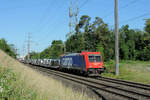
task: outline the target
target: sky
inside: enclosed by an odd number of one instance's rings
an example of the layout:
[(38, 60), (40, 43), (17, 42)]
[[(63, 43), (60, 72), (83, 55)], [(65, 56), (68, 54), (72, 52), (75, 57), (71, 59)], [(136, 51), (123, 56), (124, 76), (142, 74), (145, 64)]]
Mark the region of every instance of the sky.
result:
[[(27, 46), (28, 34), (30, 34), (31, 40), (31, 51), (34, 51), (39, 52), (43, 50), (49, 46), (53, 40), (61, 40), (65, 41), (66, 39), (66, 35), (69, 31), (69, 8), (70, 2), (71, 0), (0, 0), (0, 38), (4, 38), (7, 40), (9, 44), (14, 44), (17, 49), (19, 54), (23, 55), (27, 53)], [(145, 19), (150, 18), (150, 8), (149, 3), (150, 5), (150, 0), (118, 0), (119, 18), (119, 28), (123, 25), (129, 24), (130, 28), (143, 30), (144, 29)], [(79, 11), (79, 15), (78, 18), (79, 18), (83, 15), (87, 15), (91, 17), (93, 19), (90, 21), (94, 21), (94, 18), (97, 16), (103, 19), (105, 23), (109, 24), (109, 28), (113, 28), (114, 26), (114, 0), (78, 0)], [(75, 0), (72, 0), (73, 3), (73, 7), (75, 7)]]

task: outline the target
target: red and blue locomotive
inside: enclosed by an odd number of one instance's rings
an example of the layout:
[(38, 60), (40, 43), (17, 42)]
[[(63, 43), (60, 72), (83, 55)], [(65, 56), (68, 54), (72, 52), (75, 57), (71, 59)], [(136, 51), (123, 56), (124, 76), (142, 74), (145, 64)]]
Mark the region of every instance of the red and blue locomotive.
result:
[(69, 70), (77, 71), (81, 73), (83, 73), (89, 76), (98, 75), (102, 73), (103, 71), (104, 73), (105, 67), (104, 69), (102, 57), (100, 53), (101, 52), (83, 52), (81, 53), (73, 53), (65, 55), (63, 55), (60, 59), (60, 69), (64, 69)]

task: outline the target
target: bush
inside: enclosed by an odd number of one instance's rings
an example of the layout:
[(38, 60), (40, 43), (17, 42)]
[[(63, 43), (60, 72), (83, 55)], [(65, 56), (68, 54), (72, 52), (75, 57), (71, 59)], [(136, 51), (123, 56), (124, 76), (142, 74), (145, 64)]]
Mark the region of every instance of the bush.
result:
[(7, 68), (0, 67), (0, 100), (2, 99), (13, 100), (36, 100), (36, 96), (37, 98), (36, 92), (32, 91), (30, 88), (26, 88), (25, 84), (23, 80), (20, 80), (19, 76), (12, 72), (11, 71), (10, 69), (5, 69)]

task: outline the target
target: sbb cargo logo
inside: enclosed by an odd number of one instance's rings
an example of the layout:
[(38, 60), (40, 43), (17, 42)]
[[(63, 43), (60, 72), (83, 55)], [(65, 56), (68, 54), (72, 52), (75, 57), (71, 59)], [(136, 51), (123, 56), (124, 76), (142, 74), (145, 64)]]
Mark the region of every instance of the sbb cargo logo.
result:
[(65, 66), (71, 67), (73, 63), (72, 58), (63, 58), (62, 61), (62, 65)]

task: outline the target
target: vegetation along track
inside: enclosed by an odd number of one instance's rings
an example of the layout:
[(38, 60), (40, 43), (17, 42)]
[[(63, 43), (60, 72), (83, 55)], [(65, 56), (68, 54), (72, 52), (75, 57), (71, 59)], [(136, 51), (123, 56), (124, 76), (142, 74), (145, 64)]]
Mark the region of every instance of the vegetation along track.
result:
[(133, 82), (123, 80), (110, 78), (104, 77), (99, 77), (96, 79), (103, 81), (107, 81), (108, 82), (117, 84), (122, 85), (128, 86), (133, 88), (140, 89), (146, 91), (150, 93), (150, 85), (149, 84), (145, 84)]
[[(62, 72), (49, 69), (40, 67), (36, 67), (36, 69), (40, 70), (40, 71), (48, 73), (46, 74), (51, 74), (68, 80), (79, 83), (79, 84), (83, 84), (87, 86), (89, 88), (94, 89), (101, 94), (103, 92), (107, 93), (108, 94), (119, 98), (135, 100), (150, 100), (150, 91), (147, 89), (145, 90), (146, 87), (143, 87), (145, 89), (139, 90), (139, 88), (135, 88), (132, 83), (133, 88), (132, 86), (131, 88), (131, 83), (129, 88), (129, 85), (126, 81), (124, 84), (120, 84), (115, 81), (111, 82), (108, 78), (109, 81), (97, 79), (87, 78), (80, 76), (70, 74)], [(142, 87), (141, 85), (136, 85), (135, 83), (135, 87), (136, 86)], [(33, 66), (31, 67), (35, 68), (35, 66)], [(147, 88), (149, 88), (148, 86)]]

